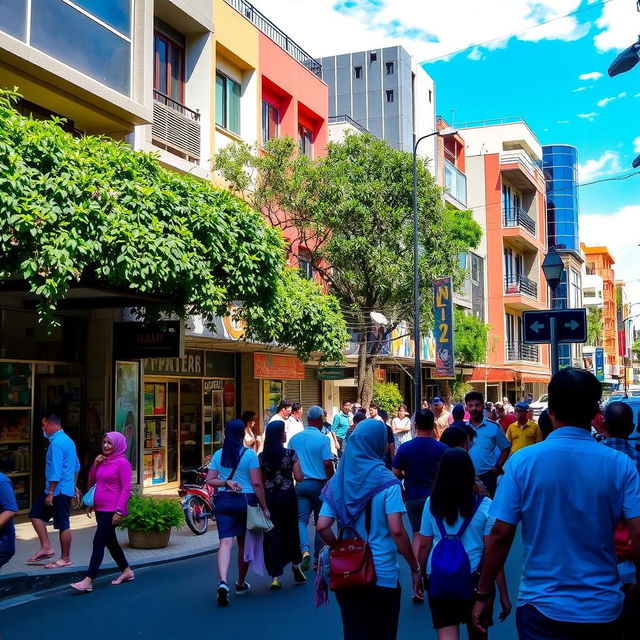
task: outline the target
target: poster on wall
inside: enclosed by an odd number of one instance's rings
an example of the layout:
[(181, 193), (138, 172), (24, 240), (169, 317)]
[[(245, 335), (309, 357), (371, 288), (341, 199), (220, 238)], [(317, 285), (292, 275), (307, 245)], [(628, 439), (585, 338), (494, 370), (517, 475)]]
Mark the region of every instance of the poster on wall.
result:
[(596, 378), (600, 381), (605, 381), (604, 353), (604, 348), (600, 347), (595, 347), (595, 372)]
[(12, 363), (4, 362), (0, 364), (0, 407), (31, 407), (31, 393), (32, 371), (30, 363)]
[(115, 408), (114, 413), (116, 430), (125, 436), (127, 443), (127, 449), (126, 456), (132, 467), (132, 482), (138, 482), (138, 453), (140, 426), (139, 414), (140, 408), (140, 364), (135, 362), (116, 361), (115, 370)]
[(453, 288), (451, 277), (433, 280), (434, 294), (434, 321), (435, 325), (434, 332), (436, 347), (436, 364), (433, 377), (440, 379), (455, 379), (455, 368), (453, 326)]

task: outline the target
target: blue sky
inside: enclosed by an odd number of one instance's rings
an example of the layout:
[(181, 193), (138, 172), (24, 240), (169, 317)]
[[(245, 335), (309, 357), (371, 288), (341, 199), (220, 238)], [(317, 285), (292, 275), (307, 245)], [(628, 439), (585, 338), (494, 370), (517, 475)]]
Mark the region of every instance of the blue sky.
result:
[[(301, 0), (254, 0), (254, 4), (314, 57), (402, 44), (420, 62), (447, 55), (446, 59), (425, 64), (426, 71), (437, 81), (437, 112), (448, 120), (454, 107), (456, 122), (523, 115), (541, 143), (568, 143), (578, 147), (582, 182), (619, 176), (631, 171), (631, 161), (640, 151), (640, 66), (618, 78), (609, 78), (605, 71), (618, 52), (634, 43), (640, 30), (640, 14), (636, 10), (636, 0), (393, 0), (314, 0), (312, 24)], [(588, 244), (607, 244), (616, 259), (616, 276), (629, 280), (640, 279), (640, 174), (625, 181), (586, 186), (580, 189), (581, 237)], [(640, 300), (640, 285), (638, 281), (632, 298)], [(463, 48), (460, 54), (446, 55)]]

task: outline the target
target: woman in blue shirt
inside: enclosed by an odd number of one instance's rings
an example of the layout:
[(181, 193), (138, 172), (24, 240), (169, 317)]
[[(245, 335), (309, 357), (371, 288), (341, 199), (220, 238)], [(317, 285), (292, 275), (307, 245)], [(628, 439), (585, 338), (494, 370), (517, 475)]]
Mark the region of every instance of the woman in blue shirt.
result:
[[(317, 525), (319, 535), (330, 547), (337, 541), (331, 527), (336, 519), (340, 528), (353, 527), (363, 539), (367, 539), (373, 558), (376, 576), (376, 585), (335, 591), (341, 613), (345, 640), (359, 640), (363, 638), (375, 638), (379, 640), (394, 640), (397, 634), (400, 606), (400, 594), (398, 552), (405, 558), (412, 571), (414, 594), (421, 592), (421, 574), (402, 521), (405, 510), (401, 495), (400, 483), (385, 466), (382, 459), (387, 447), (387, 427), (381, 420), (368, 419), (361, 422), (350, 437), (349, 442), (336, 473), (324, 489), (322, 496), (324, 502)], [(371, 526), (367, 535), (365, 511), (371, 503)]]
[(238, 581), (235, 586), (235, 594), (242, 595), (247, 593), (252, 589), (245, 580), (249, 565), (244, 559), (244, 546), (246, 533), (247, 505), (255, 506), (259, 503), (266, 517), (270, 517), (265, 500), (264, 487), (258, 457), (254, 451), (243, 446), (243, 440), (245, 433), (245, 424), (241, 420), (235, 419), (227, 422), (223, 447), (214, 454), (206, 480), (208, 484), (218, 490), (215, 502), (215, 516), (220, 542), (217, 558), (220, 580), (217, 592), (218, 605), (227, 606), (229, 602), (229, 590), (227, 578), (234, 536), (238, 541)]

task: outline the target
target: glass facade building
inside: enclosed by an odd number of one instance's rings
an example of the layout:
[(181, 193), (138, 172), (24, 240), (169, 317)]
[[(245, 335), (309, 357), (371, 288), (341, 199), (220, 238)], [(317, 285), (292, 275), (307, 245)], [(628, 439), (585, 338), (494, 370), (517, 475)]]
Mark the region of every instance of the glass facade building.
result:
[(554, 247), (558, 250), (570, 250), (580, 252), (578, 221), (578, 161), (576, 148), (569, 145), (549, 145), (543, 147), (543, 169), (546, 182), (548, 239), (548, 247)]

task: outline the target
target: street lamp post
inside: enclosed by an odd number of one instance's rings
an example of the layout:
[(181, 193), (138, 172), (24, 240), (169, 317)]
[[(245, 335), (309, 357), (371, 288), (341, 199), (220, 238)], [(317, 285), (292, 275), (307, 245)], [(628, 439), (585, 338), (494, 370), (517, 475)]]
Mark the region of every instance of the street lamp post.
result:
[(415, 366), (414, 390), (415, 412), (419, 411), (421, 406), (421, 368), (420, 359), (421, 351), (420, 328), (420, 295), (419, 272), (419, 252), (418, 233), (419, 229), (418, 210), (417, 175), (417, 151), (419, 143), (425, 139), (436, 135), (441, 136), (453, 135), (457, 133), (456, 129), (448, 127), (417, 138), (415, 131), (413, 137), (413, 246), (414, 268), (414, 336)]
[[(551, 304), (553, 300), (557, 288), (561, 280), (564, 270), (564, 264), (553, 247), (548, 252), (542, 264), (542, 269), (548, 284), (551, 290)], [(550, 319), (551, 357), (551, 361), (552, 375), (555, 375), (559, 369), (559, 348), (556, 329), (556, 318), (552, 315)]]

